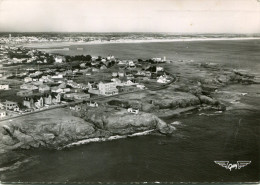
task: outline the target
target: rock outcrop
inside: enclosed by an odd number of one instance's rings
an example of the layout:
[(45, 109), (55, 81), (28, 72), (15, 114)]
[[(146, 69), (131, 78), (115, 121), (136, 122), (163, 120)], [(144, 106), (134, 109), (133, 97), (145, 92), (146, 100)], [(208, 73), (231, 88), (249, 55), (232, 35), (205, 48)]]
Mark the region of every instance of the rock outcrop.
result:
[[(154, 115), (147, 113), (141, 112), (137, 114), (128, 113), (126, 109), (122, 110), (109, 110), (104, 107), (102, 108), (98, 108), (91, 108), (80, 112), (78, 116), (83, 117), (81, 118), (73, 116), (67, 109), (59, 109), (38, 113), (38, 115), (44, 114), (47, 118), (44, 119), (39, 117), (35, 119), (35, 115), (26, 116), (26, 119), (19, 118), (15, 119), (11, 122), (6, 122), (0, 128), (0, 149), (5, 150), (10, 150), (22, 148), (26, 149), (42, 147), (47, 148), (58, 148), (73, 142), (89, 138), (104, 137), (108, 137), (114, 135), (126, 135), (149, 130), (156, 130), (163, 134), (171, 134), (175, 128), (167, 124)], [(62, 116), (61, 118), (57, 119), (57, 115)]]

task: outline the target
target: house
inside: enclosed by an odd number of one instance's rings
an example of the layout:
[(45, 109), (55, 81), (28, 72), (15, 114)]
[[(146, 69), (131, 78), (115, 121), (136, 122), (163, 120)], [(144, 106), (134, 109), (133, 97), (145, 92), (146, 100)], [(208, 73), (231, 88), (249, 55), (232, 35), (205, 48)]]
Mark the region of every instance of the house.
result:
[(34, 108), (34, 99), (33, 98), (25, 97), (23, 101), (23, 105), (28, 108), (30, 108), (28, 109)]
[(73, 107), (70, 107), (71, 110), (76, 111), (81, 111), (82, 109), (82, 107), (78, 105), (77, 105)]
[(46, 76), (42, 76), (39, 80), (39, 81), (44, 82), (54, 82), (54, 80), (48, 75)]
[(93, 72), (99, 72), (101, 70), (97, 68), (95, 68), (93, 66), (92, 71)]
[(155, 62), (162, 62), (162, 58), (153, 58), (151, 59)]
[(4, 109), (4, 104), (0, 102), (0, 109)]
[(29, 84), (22, 84), (20, 87), (20, 89), (31, 90), (36, 90), (39, 88), (37, 86)]
[(10, 101), (6, 101), (5, 103), (4, 101), (4, 106), (6, 110), (10, 110), (19, 111), (19, 107), (17, 103), (15, 102)]
[(108, 57), (107, 55), (107, 60), (114, 60), (116, 58), (114, 56), (110, 55)]
[(63, 75), (61, 74), (57, 74), (59, 75), (55, 75), (51, 77), (54, 81), (55, 80), (63, 79)]
[(71, 81), (66, 84), (74, 88), (79, 88), (81, 86), (75, 82)]
[(59, 93), (63, 93), (63, 89), (58, 87), (59, 86), (55, 86), (51, 88), (51, 92)]
[(91, 107), (98, 107), (98, 103), (96, 102), (89, 101), (88, 103), (87, 101), (87, 105)]
[(63, 88), (63, 92), (66, 93), (71, 92), (71, 89), (69, 88)]
[(61, 95), (58, 93), (53, 93), (52, 96), (52, 103), (55, 104), (59, 104), (61, 101)]
[(37, 86), (43, 85), (43, 82), (39, 81), (34, 81), (29, 84)]
[(120, 66), (126, 66), (127, 65), (127, 61), (125, 60), (121, 61), (119, 61), (118, 64)]
[(144, 71), (139, 71), (134, 75), (137, 76), (145, 76), (146, 74), (146, 72)]
[(24, 90), (17, 92), (17, 96), (23, 96), (21, 97), (28, 96), (29, 96), (33, 94), (33, 91), (31, 90)]
[(164, 71), (164, 68), (159, 66), (156, 66), (156, 72), (160, 71)]
[(99, 90), (101, 95), (105, 95), (108, 96), (118, 94), (118, 89), (116, 88), (117, 84), (115, 82), (111, 82), (105, 83), (101, 82), (98, 84)]
[(47, 105), (51, 105), (52, 103), (52, 98), (51, 94), (46, 94), (44, 98), (44, 103)]
[(64, 98), (67, 99), (73, 99), (74, 97), (74, 93), (66, 93), (68, 94), (64, 94)]
[(118, 76), (118, 73), (116, 72), (112, 72), (112, 77), (114, 77), (114, 78)]
[(98, 83), (93, 81), (89, 81), (91, 82), (88, 82), (88, 89), (98, 89)]
[(158, 83), (167, 83), (171, 81), (169, 80), (168, 80), (166, 76), (160, 76), (157, 80)]
[(121, 80), (117, 78), (112, 78), (111, 81), (119, 85), (121, 84)]
[(103, 64), (100, 68), (100, 70), (104, 70), (108, 68), (104, 65)]
[(128, 61), (128, 66), (131, 68), (135, 68), (136, 67), (134, 62), (132, 61)]
[(145, 86), (141, 84), (137, 84), (136, 87), (143, 90), (143, 89), (147, 88)]
[(97, 60), (99, 57), (97, 56), (92, 56), (91, 59), (93, 61)]
[(34, 99), (35, 103), (34, 104), (37, 109), (38, 107), (38, 109), (43, 107), (44, 106), (44, 102), (43, 97), (38, 98), (40, 99), (36, 98)]
[(74, 88), (69, 91), (71, 92), (74, 93), (72, 92), (77, 93), (82, 93), (83, 91), (83, 89), (78, 88)]
[(31, 77), (37, 77), (43, 74), (43, 72), (39, 71), (37, 71), (29, 75)]
[(86, 63), (81, 63), (80, 66), (81, 68), (85, 68), (86, 67)]
[(5, 85), (0, 85), (0, 90), (9, 90), (9, 85), (7, 84)]
[(42, 84), (44, 85), (40, 85), (39, 88), (39, 92), (44, 93), (50, 91), (50, 87), (48, 85)]
[(4, 110), (0, 110), (0, 119), (6, 117), (7, 115), (6, 111)]
[(132, 82), (134, 81), (128, 80), (126, 82), (122, 83), (122, 85), (127, 86), (137, 85), (137, 83)]
[(65, 61), (64, 57), (60, 56), (57, 56), (54, 58), (55, 62), (56, 63), (63, 63), (64, 59)]
[(84, 89), (82, 90), (87, 90), (88, 89), (88, 85), (81, 83), (79, 84), (79, 88)]
[(129, 114), (130, 113), (137, 114), (139, 113), (139, 109), (129, 108), (128, 109)]
[(125, 76), (125, 72), (120, 71), (119, 73), (118, 71), (118, 76), (120, 77), (124, 77)]

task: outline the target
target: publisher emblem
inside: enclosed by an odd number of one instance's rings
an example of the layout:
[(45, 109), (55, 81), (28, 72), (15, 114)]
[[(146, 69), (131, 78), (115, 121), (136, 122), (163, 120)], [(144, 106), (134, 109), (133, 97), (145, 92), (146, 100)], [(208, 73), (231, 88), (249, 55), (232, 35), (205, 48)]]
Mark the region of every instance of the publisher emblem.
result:
[(252, 162), (250, 161), (237, 161), (237, 163), (229, 163), (229, 161), (214, 161), (215, 163), (225, 168), (230, 170), (231, 171), (233, 169), (241, 169), (241, 168), (246, 166)]

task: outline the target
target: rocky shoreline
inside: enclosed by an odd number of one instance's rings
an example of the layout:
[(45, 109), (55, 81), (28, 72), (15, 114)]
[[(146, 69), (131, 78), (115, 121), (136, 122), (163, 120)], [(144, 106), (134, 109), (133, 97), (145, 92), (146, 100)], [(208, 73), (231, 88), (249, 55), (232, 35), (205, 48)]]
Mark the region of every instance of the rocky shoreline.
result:
[[(81, 111), (73, 112), (67, 108), (58, 109), (32, 115), (10, 121), (2, 121), (0, 127), (0, 155), (10, 151), (19, 149), (42, 148), (56, 149), (61, 148), (72, 143), (90, 139), (98, 138), (105, 141), (114, 136), (125, 136), (150, 130), (165, 135), (169, 135), (174, 134), (175, 128), (174, 126), (165, 122), (161, 119), (176, 117), (185, 112), (204, 108), (222, 111), (226, 109), (226, 102), (221, 101), (214, 98), (213, 94), (221, 87), (236, 83), (249, 84), (256, 83), (253, 75), (236, 71), (226, 70), (217, 65), (205, 64), (193, 65), (195, 64), (185, 63), (185, 67), (192, 69), (190, 77), (186, 74), (181, 74), (180, 70), (171, 72), (180, 76), (179, 80), (175, 83), (164, 89), (156, 91), (149, 90), (132, 94), (121, 95), (117, 97), (112, 97), (100, 103), (101, 107), (91, 108), (84, 104), (81, 105)], [(141, 111), (137, 114), (132, 114), (126, 111), (130, 107), (135, 107)], [(204, 77), (196, 75), (198, 69), (204, 73)], [(177, 63), (181, 66), (184, 63)], [(185, 75), (189, 77), (182, 78)]]

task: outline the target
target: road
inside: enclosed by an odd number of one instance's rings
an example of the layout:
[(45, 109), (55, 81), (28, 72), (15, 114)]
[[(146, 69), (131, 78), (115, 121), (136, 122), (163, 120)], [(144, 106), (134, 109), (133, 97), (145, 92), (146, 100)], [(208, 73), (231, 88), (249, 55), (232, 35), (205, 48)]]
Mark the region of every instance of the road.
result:
[[(78, 101), (65, 104), (55, 105), (48, 107), (50, 108), (46, 108), (39, 110), (38, 110), (31, 112), (26, 113), (11, 117), (3, 118), (5, 119), (0, 119), (0, 122), (6, 121), (29, 115), (39, 113), (45, 111), (51, 110), (54, 109), (61, 108), (69, 106), (75, 106), (75, 105), (83, 103), (83, 101), (78, 100)], [(160, 87), (149, 89), (145, 89), (134, 91), (122, 93), (110, 96), (105, 96), (94, 98), (90, 98), (89, 101), (95, 101), (107, 99), (113, 97), (115, 97), (123, 95), (135, 93), (139, 92), (143, 92), (149, 90), (156, 91), (167, 88), (169, 85), (175, 82), (176, 82), (177, 78), (173, 78), (169, 83), (165, 84)], [(173, 77), (174, 75), (166, 71), (169, 74)]]

